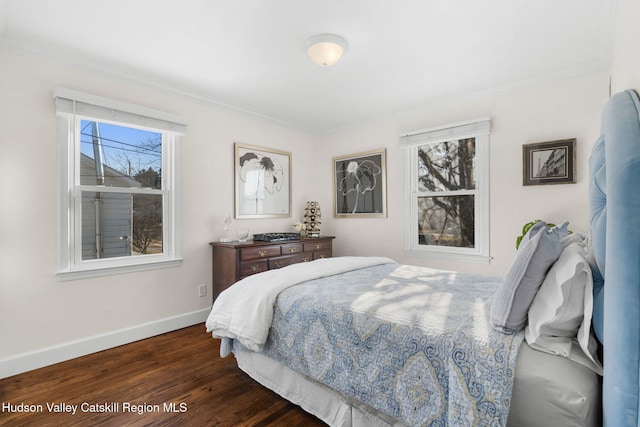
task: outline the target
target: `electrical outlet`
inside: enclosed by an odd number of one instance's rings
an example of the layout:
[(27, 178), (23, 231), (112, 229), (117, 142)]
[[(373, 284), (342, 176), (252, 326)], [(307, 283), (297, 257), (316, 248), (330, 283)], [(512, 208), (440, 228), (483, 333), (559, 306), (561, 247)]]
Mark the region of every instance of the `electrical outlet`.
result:
[(202, 297), (206, 296), (206, 285), (204, 284), (200, 284), (198, 287), (199, 298), (200, 297)]

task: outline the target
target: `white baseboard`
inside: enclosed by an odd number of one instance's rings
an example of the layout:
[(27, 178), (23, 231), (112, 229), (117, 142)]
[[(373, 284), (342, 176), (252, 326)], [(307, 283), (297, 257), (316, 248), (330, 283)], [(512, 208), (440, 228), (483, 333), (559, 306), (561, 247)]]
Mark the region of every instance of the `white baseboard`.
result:
[(209, 308), (175, 316), (90, 337), (15, 355), (0, 360), (0, 379), (68, 360), (118, 346), (204, 322), (211, 310)]

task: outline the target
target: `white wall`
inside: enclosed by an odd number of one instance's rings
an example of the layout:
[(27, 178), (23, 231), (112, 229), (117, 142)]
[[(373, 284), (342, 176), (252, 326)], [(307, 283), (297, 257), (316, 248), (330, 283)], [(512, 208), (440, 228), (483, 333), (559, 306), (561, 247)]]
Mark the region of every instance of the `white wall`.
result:
[[(211, 249), (207, 243), (220, 238), (222, 220), (227, 211), (233, 215), (233, 142), (239, 142), (290, 151), (293, 159), (293, 219), (242, 220), (254, 233), (278, 230), (293, 231), (291, 224), (302, 215), (304, 202), (315, 196), (313, 190), (317, 177), (306, 170), (314, 163), (315, 137), (282, 125), (169, 94), (163, 91), (71, 69), (0, 49), (0, 273), (0, 378), (3, 364), (14, 366), (26, 352), (36, 352), (71, 343), (176, 317), (202, 321), (210, 306), (211, 290)], [(57, 85), (181, 115), (188, 121), (188, 132), (182, 141), (181, 205), (182, 247), (183, 262), (181, 267), (73, 281), (60, 281), (56, 278), (58, 238), (58, 157), (57, 126), (52, 90)], [(207, 284), (207, 298), (198, 298), (197, 285)], [(31, 359), (47, 361), (47, 354), (30, 354)], [(231, 227), (233, 232), (240, 222), (235, 220)]]
[(613, 49), (612, 52), (612, 76), (611, 81), (612, 93), (616, 93), (628, 89), (634, 89), (640, 93), (640, 56), (638, 48), (638, 42), (640, 39), (640, 25), (638, 25), (638, 18), (640, 15), (640, 2), (633, 0), (618, 0), (617, 2)]
[[(599, 133), (600, 111), (608, 96), (608, 73), (602, 72), (571, 79), (536, 85), (495, 95), (479, 100), (419, 114), (406, 115), (362, 126), (325, 137), (323, 142), (326, 146), (318, 163), (323, 168), (319, 175), (323, 176), (331, 174), (332, 156), (340, 155), (381, 148), (387, 148), (387, 175), (388, 219), (359, 219), (327, 217), (326, 211), (332, 212), (331, 181), (323, 181), (321, 206), (326, 207), (323, 225), (337, 236), (337, 254), (385, 255), (404, 263), (500, 276), (506, 271), (515, 254), (515, 239), (525, 223), (537, 218), (556, 223), (570, 221), (570, 228), (578, 231), (587, 229), (588, 216), (587, 185), (588, 160), (591, 148)], [(464, 121), (488, 116), (492, 120), (492, 129), (490, 139), (491, 172), (490, 181), (490, 251), (493, 258), (490, 264), (433, 261), (403, 255), (403, 178), (404, 164), (403, 153), (398, 144), (398, 135), (403, 132)], [(577, 184), (522, 187), (522, 144), (577, 137)]]

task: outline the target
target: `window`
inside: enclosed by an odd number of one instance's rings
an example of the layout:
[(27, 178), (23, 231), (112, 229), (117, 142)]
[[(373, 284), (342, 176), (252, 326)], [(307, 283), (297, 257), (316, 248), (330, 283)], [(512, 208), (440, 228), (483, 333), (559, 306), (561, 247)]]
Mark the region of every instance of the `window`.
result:
[(480, 120), (413, 132), (400, 136), (400, 144), (405, 150), (406, 171), (405, 176), (405, 253), (433, 258), (466, 261), (489, 262), (489, 153), (489, 142), (490, 120)]
[(180, 263), (177, 235), (177, 144), (185, 129), (185, 123), (177, 116), (57, 87), (54, 93), (59, 123), (59, 137), (61, 154), (60, 241), (60, 278), (69, 279), (176, 265)]

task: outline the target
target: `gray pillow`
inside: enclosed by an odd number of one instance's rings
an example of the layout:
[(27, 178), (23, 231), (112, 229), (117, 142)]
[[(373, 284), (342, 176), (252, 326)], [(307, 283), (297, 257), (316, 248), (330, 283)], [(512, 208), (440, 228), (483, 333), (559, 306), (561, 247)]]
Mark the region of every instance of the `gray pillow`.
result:
[(518, 332), (525, 326), (529, 308), (549, 269), (558, 258), (562, 251), (561, 239), (568, 235), (568, 222), (550, 229), (545, 222), (540, 221), (532, 227), (522, 240), (514, 261), (503, 278), (491, 305), (490, 319), (495, 329), (508, 333)]

